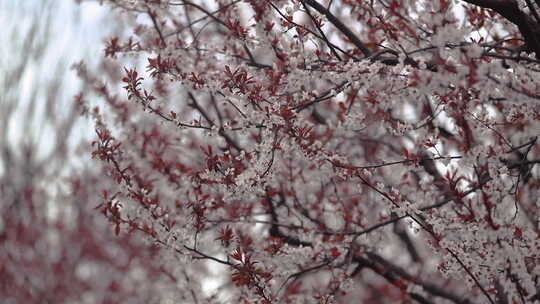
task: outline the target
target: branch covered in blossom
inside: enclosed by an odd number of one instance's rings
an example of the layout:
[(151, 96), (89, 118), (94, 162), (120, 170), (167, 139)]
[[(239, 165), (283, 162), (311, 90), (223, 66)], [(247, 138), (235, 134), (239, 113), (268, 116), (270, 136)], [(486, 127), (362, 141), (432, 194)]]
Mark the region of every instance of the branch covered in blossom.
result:
[[(422, 303), (527, 303), (538, 297), (539, 258), (538, 221), (540, 96), (538, 49), (540, 33), (537, 1), (347, 1), (343, 0), (149, 1), (108, 0), (103, 2), (123, 9), (134, 20), (125, 37), (110, 38), (104, 54), (117, 72), (102, 86), (95, 86), (97, 72), (78, 64), (75, 69), (86, 82), (101, 89), (90, 93), (104, 102), (97, 112), (85, 111), (96, 124), (98, 135), (92, 155), (117, 183), (101, 190), (116, 194), (99, 208), (120, 234), (136, 234), (158, 247), (170, 259), (162, 261), (165, 270), (188, 269), (193, 275), (202, 264), (191, 265), (192, 261), (205, 261), (218, 286), (206, 294), (208, 300), (253, 303), (346, 303), (352, 300), (373, 303), (399, 303), (412, 300)], [(181, 291), (202, 287), (210, 280), (206, 271), (178, 284)], [(108, 92), (120, 89), (125, 97), (114, 100)]]

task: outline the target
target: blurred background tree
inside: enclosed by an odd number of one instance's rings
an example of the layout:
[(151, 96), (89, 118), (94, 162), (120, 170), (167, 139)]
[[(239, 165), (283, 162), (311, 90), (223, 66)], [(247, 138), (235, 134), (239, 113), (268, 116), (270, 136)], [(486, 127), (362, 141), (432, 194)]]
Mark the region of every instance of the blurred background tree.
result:
[(4, 44), (0, 48), (0, 262), (0, 298), (3, 303), (74, 303), (159, 302), (168, 292), (164, 286), (172, 281), (150, 261), (156, 252), (127, 236), (117, 238), (110, 231), (110, 227), (94, 208), (103, 197), (90, 189), (108, 181), (89, 163), (88, 142), (93, 130), (81, 116), (77, 101), (83, 96), (76, 96), (83, 84), (70, 69), (73, 63), (84, 58), (90, 64), (103, 53), (101, 39), (93, 30), (97, 24), (108, 24), (99, 30), (101, 36), (119, 29), (112, 16), (96, 3), (84, 3), (79, 6), (75, 2), (43, 0), (33, 1), (0, 1), (0, 41)]

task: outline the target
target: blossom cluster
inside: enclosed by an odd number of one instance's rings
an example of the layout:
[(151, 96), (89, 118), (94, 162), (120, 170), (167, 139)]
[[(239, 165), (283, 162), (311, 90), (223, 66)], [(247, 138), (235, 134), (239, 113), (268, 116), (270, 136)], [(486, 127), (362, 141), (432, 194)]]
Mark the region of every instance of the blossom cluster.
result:
[[(193, 277), (179, 280), (179, 288), (207, 283), (206, 271), (195, 274), (193, 261), (205, 261), (208, 267), (223, 266), (221, 285), (202, 297), (250, 303), (339, 303), (358, 297), (371, 303), (396, 303), (409, 298), (424, 302), (522, 302), (537, 298), (540, 269), (538, 182), (540, 111), (539, 61), (531, 54), (535, 49), (534, 38), (503, 8), (474, 5), (479, 1), (324, 1), (318, 0), (174, 1), (115, 1), (109, 3), (124, 8), (139, 23), (128, 37), (114, 40), (114, 56), (126, 97), (120, 101), (103, 96), (102, 117), (94, 116), (99, 131), (93, 154), (117, 183), (106, 190), (116, 194), (114, 203), (105, 202), (101, 209), (120, 233), (138, 233), (179, 261), (166, 260), (163, 267), (174, 273), (185, 268)], [(135, 53), (139, 54), (135, 61), (121, 61)], [(105, 51), (111, 53), (112, 39)]]

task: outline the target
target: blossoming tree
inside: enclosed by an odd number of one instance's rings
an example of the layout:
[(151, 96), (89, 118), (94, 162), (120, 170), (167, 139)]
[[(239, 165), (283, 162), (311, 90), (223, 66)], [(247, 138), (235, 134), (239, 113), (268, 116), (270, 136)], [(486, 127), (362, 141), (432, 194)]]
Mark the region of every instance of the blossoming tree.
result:
[[(106, 40), (103, 77), (81, 63), (74, 67), (93, 90), (79, 100), (86, 114), (96, 123), (96, 135), (92, 156), (116, 182), (101, 189), (102, 201), (98, 208), (110, 221), (117, 235), (139, 235), (159, 249), (160, 261), (186, 300), (195, 303), (348, 303), (354, 300), (364, 303), (531, 303), (539, 299), (540, 251), (540, 187), (538, 165), (540, 161), (540, 60), (540, 2), (531, 0), (424, 0), (333, 0), (105, 0), (105, 4), (120, 11), (127, 25), (125, 35)], [(92, 107), (89, 96), (98, 96), (103, 105)], [(122, 86), (123, 96), (112, 93)]]

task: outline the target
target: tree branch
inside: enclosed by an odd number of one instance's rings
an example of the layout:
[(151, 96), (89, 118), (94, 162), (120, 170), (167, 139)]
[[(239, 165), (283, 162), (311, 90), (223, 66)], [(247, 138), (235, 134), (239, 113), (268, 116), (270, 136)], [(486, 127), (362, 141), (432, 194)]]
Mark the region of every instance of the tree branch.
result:
[(537, 35), (540, 33), (540, 25), (531, 17), (520, 10), (517, 1), (513, 0), (462, 0), (468, 3), (485, 8), (493, 10), (506, 19), (517, 26), (525, 41), (528, 48), (540, 55), (540, 42)]
[(329, 22), (333, 24), (337, 28), (357, 47), (361, 50), (363, 54), (367, 57), (371, 55), (371, 52), (357, 36), (344, 24), (327, 9), (316, 1), (312, 0), (305, 0), (304, 2), (322, 14), (325, 15)]

